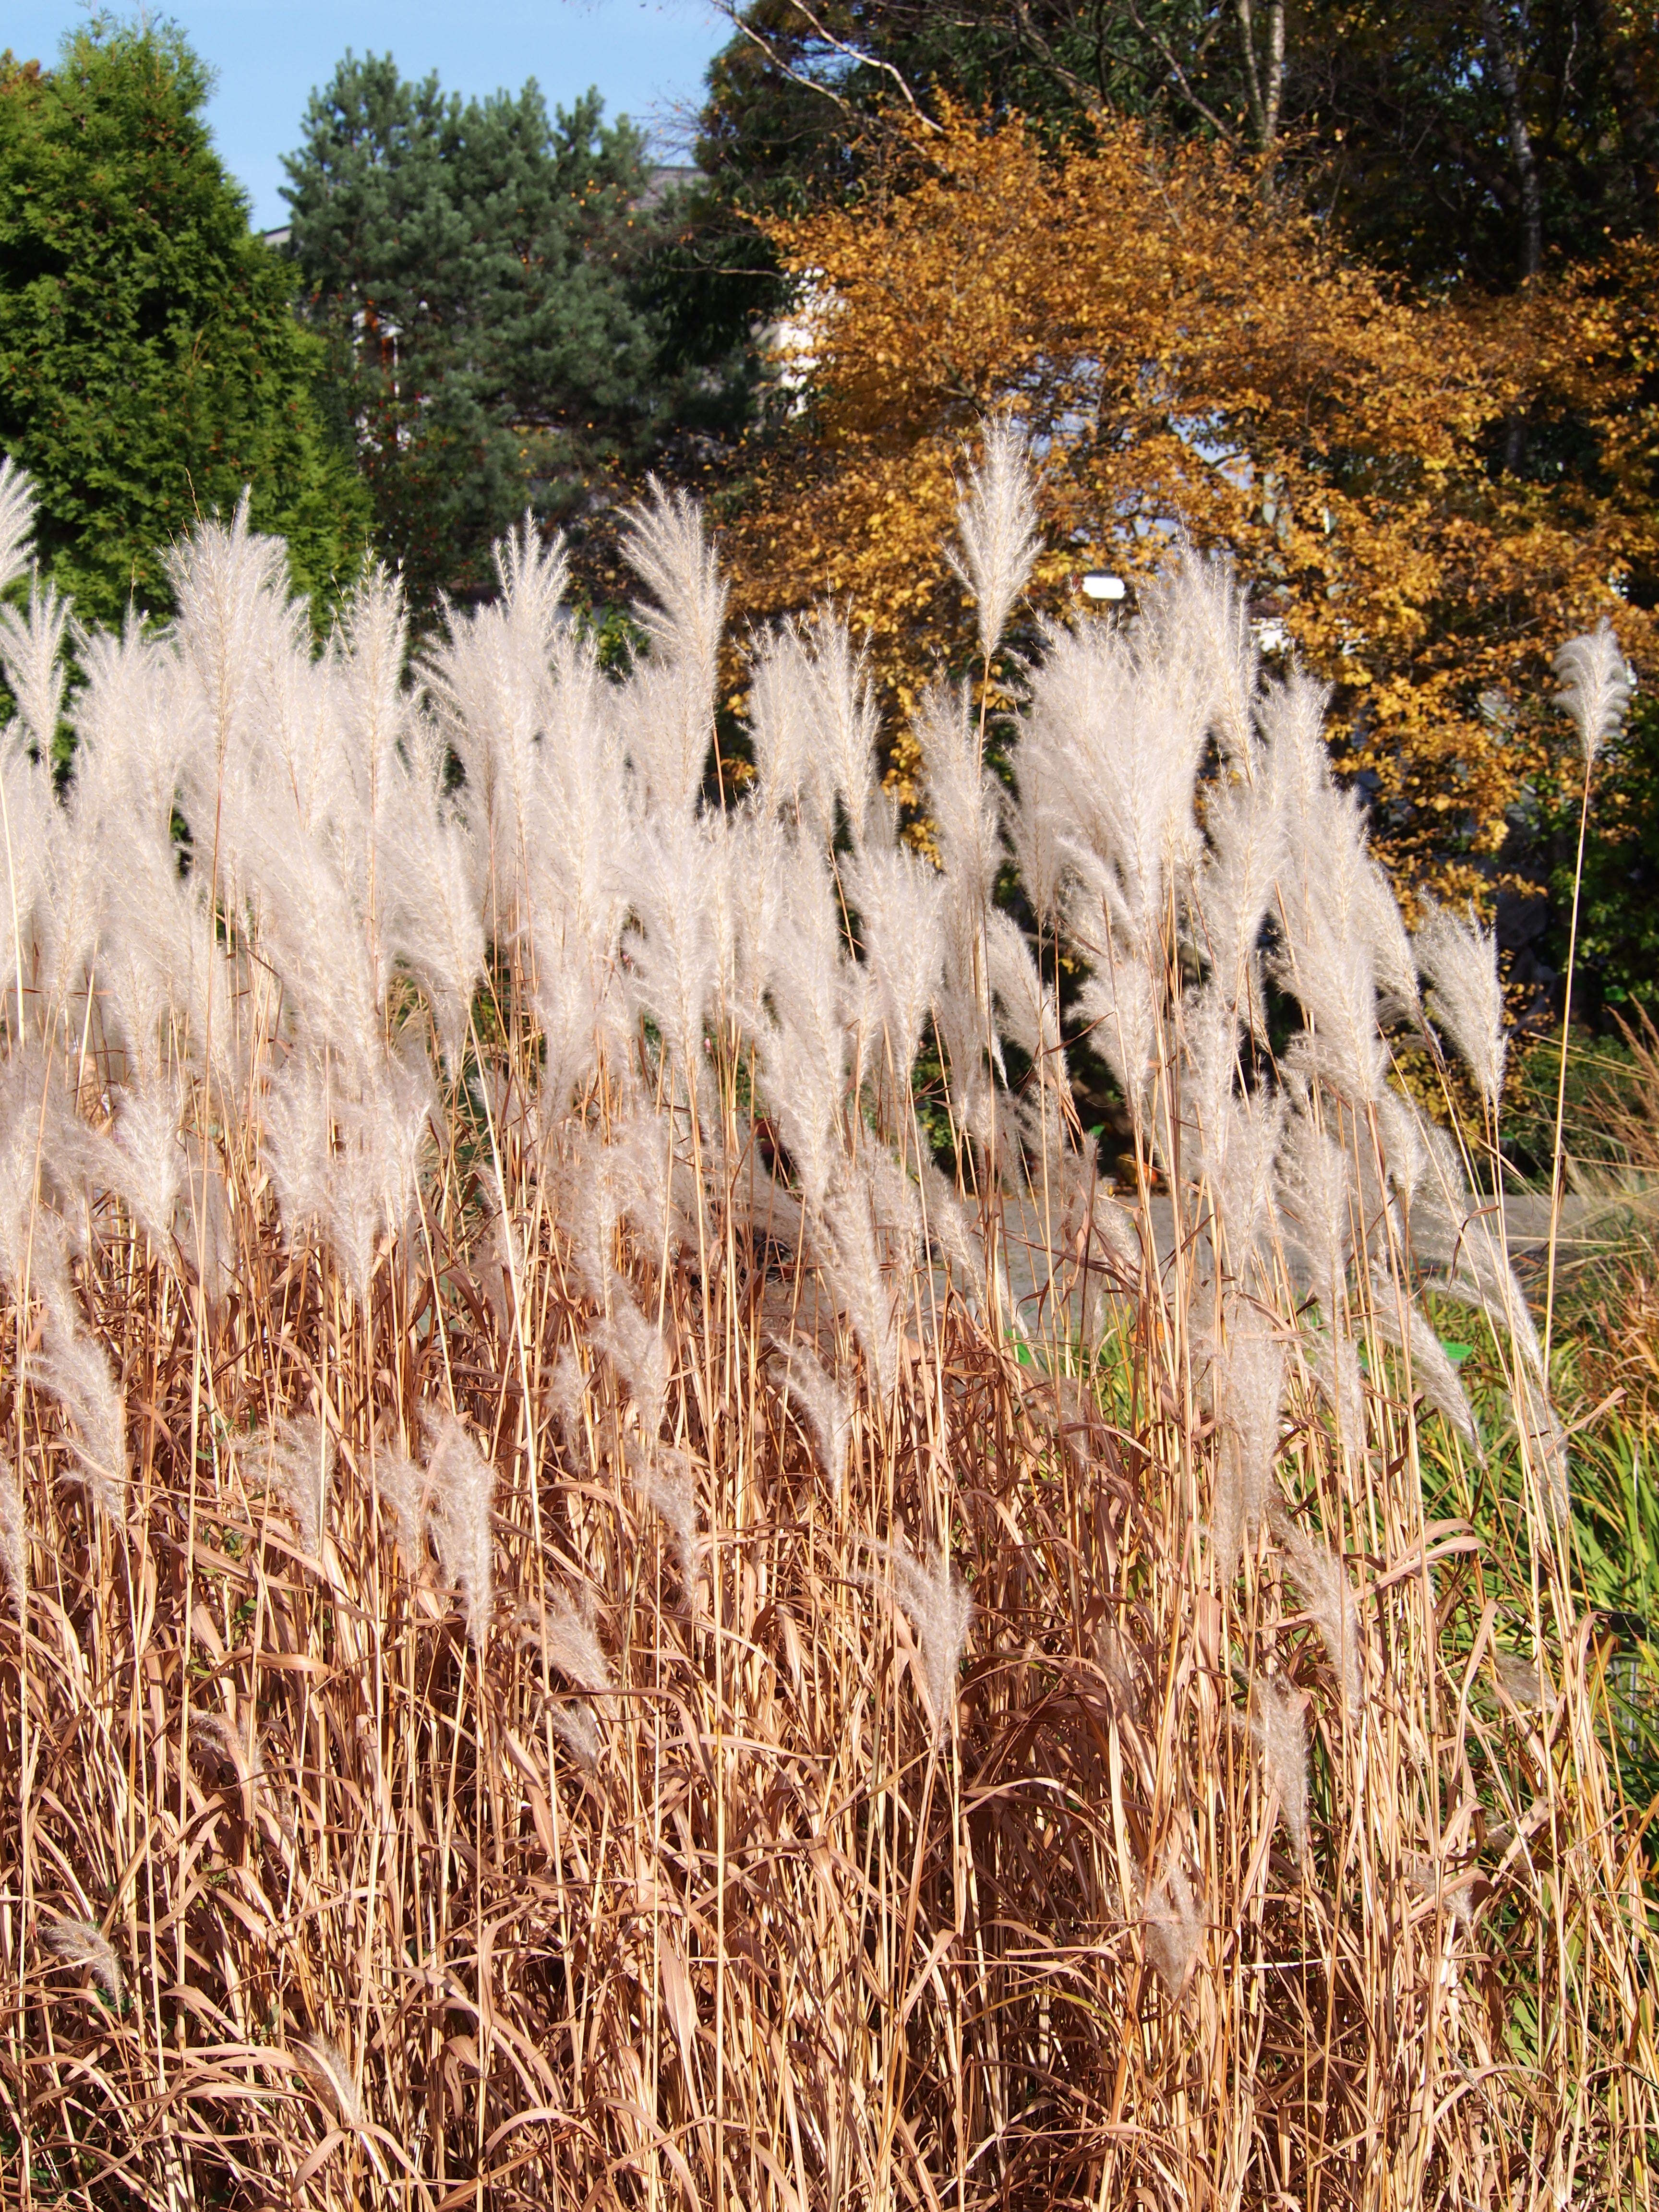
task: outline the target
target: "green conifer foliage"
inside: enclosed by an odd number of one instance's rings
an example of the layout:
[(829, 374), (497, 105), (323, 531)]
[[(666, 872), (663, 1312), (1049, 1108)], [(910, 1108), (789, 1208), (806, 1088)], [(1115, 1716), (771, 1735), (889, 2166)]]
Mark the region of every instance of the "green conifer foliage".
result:
[(230, 510), (248, 488), (255, 526), (287, 536), (295, 583), (325, 599), (360, 562), (368, 514), (347, 443), (328, 435), (317, 396), (324, 351), (292, 313), (292, 271), (249, 228), (246, 202), (214, 153), (203, 114), (210, 78), (181, 37), (171, 29), (99, 24), (69, 37), (53, 69), (0, 58), (0, 447), (30, 471), (38, 496), (37, 544), (82, 618), (118, 622), (131, 602), (155, 614), (167, 609), (167, 550), (204, 515)]
[(468, 103), (441, 91), (436, 77), (405, 82), (390, 57), (347, 57), (307, 109), (301, 149), (289, 162), (294, 244), (312, 317), (325, 334), (386, 551), (398, 561), (417, 608), (443, 592), (466, 598), (491, 589), (490, 544), (528, 507), (546, 523), (574, 520), (605, 493), (611, 471), (641, 456), (664, 413), (653, 325), (636, 279), (658, 218), (641, 206), (647, 186), (641, 137), (623, 119), (605, 127), (595, 93), (550, 118), (537, 84)]

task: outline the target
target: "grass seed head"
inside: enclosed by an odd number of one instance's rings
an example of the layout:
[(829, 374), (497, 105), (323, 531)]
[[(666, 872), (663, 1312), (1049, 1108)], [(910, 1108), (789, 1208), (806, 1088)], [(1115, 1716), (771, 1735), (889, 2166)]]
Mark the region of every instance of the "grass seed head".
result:
[(41, 1929), (40, 1942), (60, 1965), (86, 1972), (118, 2011), (125, 2006), (125, 1978), (119, 1959), (104, 1933), (92, 1923), (66, 1917), (50, 1923)]

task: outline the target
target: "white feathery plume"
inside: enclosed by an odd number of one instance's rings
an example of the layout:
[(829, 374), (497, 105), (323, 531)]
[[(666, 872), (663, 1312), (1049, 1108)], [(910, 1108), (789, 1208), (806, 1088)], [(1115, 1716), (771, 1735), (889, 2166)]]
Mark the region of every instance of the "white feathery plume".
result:
[(1204, 1940), (1204, 1923), (1178, 1848), (1172, 1844), (1162, 1877), (1148, 1893), (1143, 1910), (1144, 1940), (1147, 1956), (1171, 2003), (1180, 2002), (1197, 1964)]
[(924, 1261), (926, 1247), (923, 1211), (917, 1182), (885, 1142), (867, 1135), (860, 1146), (860, 1165), (868, 1180), (872, 1218), (879, 1249), (893, 1281), (889, 1300), (896, 1313), (906, 1291)]
[(1205, 812), (1208, 847), (1193, 887), (1201, 948), (1209, 963), (1211, 976), (1227, 1005), (1254, 1028), (1261, 1027), (1255, 951), (1285, 856), (1284, 820), (1265, 771), (1250, 778), (1224, 779), (1210, 794)]
[(297, 2047), (296, 2056), (302, 2069), (333, 2107), (343, 2130), (359, 2136), (366, 2132), (366, 2121), (350, 2064), (337, 2045), (325, 2036), (307, 2039)]
[(938, 986), (945, 948), (943, 915), (947, 890), (941, 877), (917, 854), (905, 848), (884, 848), (873, 845), (842, 866), (842, 880), (859, 919), (862, 945), (875, 987), (877, 1015), (884, 1030), (895, 1077), (901, 1090), (907, 1087)]
[(1297, 1863), (1305, 1858), (1308, 1823), (1308, 1753), (1304, 1700), (1280, 1675), (1257, 1679), (1253, 1686), (1249, 1729), (1261, 1753), (1265, 1781), (1279, 1799), (1279, 1809)]
[(598, 1064), (600, 1010), (591, 971), (578, 959), (567, 958), (563, 945), (538, 938), (532, 1006), (544, 1049), (540, 1105), (544, 1133), (549, 1135), (570, 1109), (573, 1094), (586, 1086)]
[(921, 1201), (929, 1242), (947, 1263), (955, 1266), (965, 1279), (975, 1297), (984, 1293), (987, 1278), (986, 1253), (981, 1232), (955, 1185), (942, 1174), (924, 1149), (916, 1160)]
[(119, 1959), (102, 1930), (90, 1922), (71, 1917), (59, 1917), (40, 1929), (40, 1942), (60, 1965), (88, 1972), (118, 2010), (125, 2008), (125, 1978)]
[(547, 1375), (547, 1395), (567, 1451), (574, 1451), (583, 1436), (586, 1395), (586, 1380), (580, 1359), (573, 1345), (563, 1345)]
[(1188, 543), (1172, 574), (1142, 600), (1165, 646), (1192, 663), (1210, 726), (1226, 763), (1249, 774), (1258, 753), (1253, 723), (1257, 691), (1259, 657), (1252, 629), (1248, 594), (1241, 588), (1232, 560), (1225, 556), (1206, 557)]
[(1342, 1710), (1350, 1722), (1357, 1721), (1360, 1711), (1362, 1678), (1358, 1607), (1341, 1558), (1310, 1537), (1289, 1510), (1275, 1487), (1268, 1492), (1268, 1520), (1274, 1536), (1285, 1554), (1286, 1569), (1322, 1638), (1338, 1685)]
[(101, 1347), (80, 1328), (67, 1278), (45, 1282), (46, 1305), (41, 1349), (26, 1363), (29, 1379), (57, 1399), (72, 1427), (71, 1447), (84, 1486), (95, 1504), (117, 1523), (125, 1517), (126, 1497), (125, 1407), (121, 1392)]
[[(20, 1621), (23, 1619), (27, 1590), (27, 1524), (21, 1485), (9, 1459), (0, 1451), (0, 1563), (13, 1613)], [(0, 495), (4, 491), (4, 477), (0, 476)]]
[(638, 1414), (641, 1436), (648, 1442), (658, 1437), (666, 1406), (672, 1355), (661, 1329), (649, 1320), (615, 1285), (611, 1313), (592, 1326), (588, 1338), (594, 1349), (607, 1357), (630, 1389)]
[(485, 948), (473, 837), (463, 817), (442, 796), (442, 753), (430, 724), (423, 722), (408, 734), (409, 767), (394, 764), (376, 849), (384, 951), (404, 963), (427, 995), (444, 1062), (453, 1073), (459, 1063), (473, 992), (484, 970)]
[(1497, 1114), (1503, 1082), (1506, 1048), (1502, 988), (1498, 977), (1496, 933), (1483, 932), (1475, 919), (1461, 920), (1449, 910), (1430, 902), (1426, 916), (1413, 941), (1419, 967), (1434, 988), (1429, 1009), (1462, 1055), (1491, 1112)]
[(525, 1607), (520, 1615), (520, 1633), (528, 1637), (544, 1654), (548, 1663), (589, 1697), (612, 1694), (616, 1682), (611, 1664), (599, 1640), (591, 1613), (578, 1608), (566, 1595), (553, 1595), (543, 1610)]
[(1305, 1094), (1299, 1109), (1288, 1115), (1278, 1156), (1278, 1213), (1289, 1243), (1306, 1264), (1310, 1288), (1322, 1309), (1328, 1327), (1334, 1327), (1341, 1304), (1353, 1239), (1349, 1160), (1344, 1148), (1311, 1119)]
[(672, 1539), (684, 1589), (689, 1597), (695, 1589), (700, 1577), (702, 1546), (697, 1532), (695, 1484), (690, 1462), (683, 1452), (659, 1447), (652, 1461), (634, 1470), (634, 1478), (643, 1500), (664, 1523)]
[(904, 1547), (866, 1539), (870, 1552), (889, 1569), (895, 1598), (910, 1621), (921, 1654), (924, 1682), (932, 1711), (936, 1741), (949, 1731), (956, 1705), (956, 1683), (975, 1608), (966, 1586), (954, 1573), (945, 1546), (937, 1546), (925, 1566)]
[(1042, 980), (1028, 939), (1010, 915), (993, 908), (986, 916), (986, 961), (988, 988), (994, 1001), (1001, 1012), (1000, 1033), (1023, 1050), (1040, 1071), (1039, 1083), (1045, 1094), (1069, 1097), (1071, 1087), (1063, 1053), (1058, 1004), (1054, 989)]
[(843, 1486), (851, 1438), (853, 1405), (849, 1393), (834, 1378), (805, 1346), (794, 1340), (781, 1343), (779, 1358), (773, 1363), (773, 1374), (803, 1418), (820, 1467), (829, 1480), (832, 1497), (839, 1498)]
[(286, 1237), (290, 1248), (327, 1218), (330, 1199), (330, 1176), (333, 1157), (333, 1125), (327, 1072), (319, 1054), (303, 1050), (291, 1054), (268, 1085), (264, 1103), (263, 1151), (275, 1185)]
[(49, 580), (43, 586), (38, 574), (32, 580), (27, 613), (0, 603), (0, 665), (16, 702), (19, 720), (26, 738), (44, 759), (50, 761), (62, 711), (67, 677), (63, 658), (63, 645), (71, 606)]
[(604, 1153), (619, 1206), (653, 1265), (696, 1246), (696, 1180), (690, 1164), (677, 1157), (674, 1149), (675, 1126), (671, 1117), (641, 1110), (614, 1122), (611, 1139)]
[(1301, 1343), (1309, 1374), (1335, 1415), (1338, 1436), (1352, 1461), (1363, 1461), (1366, 1445), (1363, 1376), (1357, 1346), (1349, 1336), (1337, 1328), (1308, 1329)]
[(222, 771), (238, 775), (264, 738), (270, 724), (261, 691), (272, 668), (310, 664), (306, 610), (290, 598), (286, 549), (280, 541), (250, 532), (248, 495), (245, 493), (230, 523), (204, 521), (172, 551), (166, 564), (177, 611), (172, 634), (180, 680), (178, 718), (192, 741), (180, 764), (187, 796), (193, 797), (195, 819), (211, 820)]
[(1516, 1376), (1514, 1408), (1528, 1466), (1558, 1522), (1565, 1522), (1570, 1511), (1568, 1440), (1544, 1389), (1534, 1377), (1522, 1371)]
[(1275, 1163), (1285, 1119), (1284, 1095), (1259, 1090), (1239, 1096), (1234, 1088), (1238, 1073), (1237, 1015), (1213, 982), (1188, 995), (1183, 1009), (1189, 1103), (1197, 1133), (1197, 1170), (1208, 1188), (1227, 1269), (1235, 1280), (1245, 1279), (1257, 1254), (1265, 1249), (1275, 1230)]
[(865, 1358), (874, 1391), (885, 1397), (897, 1378), (898, 1354), (894, 1302), (885, 1282), (875, 1234), (872, 1188), (867, 1166), (861, 1159), (860, 1172), (840, 1178), (823, 1200), (822, 1232), (815, 1240), (822, 1271), (839, 1310), (846, 1315)]
[(41, 1194), (42, 1167), (48, 1163), (63, 1110), (54, 1066), (37, 1051), (25, 1048), (0, 1057), (0, 1283), (15, 1291), (21, 1290), (30, 1259), (37, 1206)]
[(544, 659), (567, 617), (563, 604), (570, 573), (562, 535), (545, 536), (527, 509), (519, 526), (495, 545), (493, 559), (501, 589), (501, 601), (513, 642), (527, 649), (523, 657), (533, 662)]
[(684, 492), (670, 493), (653, 477), (647, 498), (629, 513), (623, 554), (653, 599), (635, 603), (635, 612), (650, 639), (651, 654), (635, 665), (630, 684), (626, 744), (656, 806), (685, 814), (695, 809), (713, 738), (719, 650), (726, 596), (698, 506)]
[(596, 1770), (603, 1744), (595, 1718), (590, 1710), (581, 1705), (566, 1705), (555, 1708), (549, 1717), (553, 1730), (583, 1769), (591, 1774)]
[(1321, 728), (1329, 693), (1299, 672), (1263, 693), (1258, 714), (1268, 746), (1267, 774), (1283, 828), (1285, 858), (1279, 874), (1279, 914), (1285, 938), (1273, 962), (1274, 974), (1302, 1006), (1310, 1027), (1293, 1042), (1291, 1065), (1322, 1076), (1355, 1104), (1370, 1105), (1385, 1089), (1386, 1059), (1377, 1025), (1378, 975), (1394, 1002), (1415, 1006), (1415, 967), (1397, 910), (1367, 851), (1359, 804), (1333, 787)]
[(334, 1436), (314, 1414), (281, 1418), (240, 1445), (239, 1453), (250, 1469), (263, 1475), (268, 1487), (293, 1516), (302, 1554), (312, 1561), (320, 1561), (335, 1466), (336, 1449)]
[(811, 715), (805, 667), (806, 652), (798, 625), (792, 620), (758, 637), (750, 650), (749, 719), (760, 797), (769, 812), (793, 813), (805, 805), (811, 812), (813, 828), (826, 842), (830, 825), (823, 820), (821, 782), (811, 745)]
[(87, 987), (88, 971), (95, 957), (108, 868), (106, 856), (99, 841), (82, 838), (64, 811), (54, 805), (47, 817), (40, 893), (37, 897), (34, 937), (39, 957), (39, 1004), (47, 1020), (61, 1015), (72, 1028)]
[(448, 638), (423, 665), (428, 696), (446, 738), (463, 766), (466, 808), (484, 854), (493, 906), (502, 926), (523, 920), (528, 873), (539, 842), (538, 794), (543, 763), (539, 742), (550, 702), (547, 662), (552, 638), (526, 641), (545, 597), (530, 579), (541, 556), (533, 550), (525, 574), (530, 610), (517, 608), (512, 599), (472, 610), (464, 617), (450, 611)]
[(1385, 1277), (1373, 1281), (1371, 1324), (1382, 1340), (1407, 1353), (1412, 1379), (1429, 1406), (1448, 1420), (1477, 1460), (1483, 1456), (1479, 1433), (1455, 1367), (1444, 1351), (1431, 1324), (1413, 1304), (1405, 1304), (1403, 1324), (1400, 1310), (1404, 1293)]
[(387, 1447), (376, 1453), (372, 1477), (376, 1492), (392, 1509), (398, 1551), (407, 1575), (417, 1577), (424, 1560), (427, 1515), (433, 1493), (431, 1481), (406, 1451), (396, 1447)]
[(975, 909), (990, 897), (1002, 859), (997, 796), (982, 765), (978, 732), (966, 690), (933, 685), (921, 697), (914, 731), (923, 759), (928, 815), (944, 873), (969, 909)]
[(120, 633), (76, 631), (76, 654), (84, 678), (75, 703), (76, 749), (70, 804), (77, 816), (104, 819), (119, 816), (129, 835), (137, 835), (150, 846), (170, 850), (181, 743), (189, 745), (189, 732), (181, 731), (177, 666), (173, 654), (131, 609)]
[(170, 1244), (175, 1209), (184, 1179), (185, 1156), (179, 1137), (183, 1101), (179, 1083), (155, 1079), (123, 1092), (117, 1107), (109, 1158), (112, 1178), (137, 1225), (158, 1252), (165, 1252)]
[(1158, 1045), (1158, 1014), (1161, 994), (1146, 960), (1112, 938), (1078, 994), (1078, 1012), (1087, 1026), (1087, 1042), (1109, 1066), (1130, 1103), (1145, 1098)]
[(980, 653), (988, 661), (1003, 635), (1012, 606), (1030, 579), (1040, 546), (1036, 497), (1026, 441), (1006, 414), (988, 420), (983, 425), (981, 459), (969, 465), (967, 488), (957, 507), (962, 550), (946, 549), (951, 565), (975, 600), (978, 613)]
[(34, 504), (31, 476), (9, 455), (0, 456), (0, 592), (27, 572), (28, 562), (25, 550), (33, 530)]
[(380, 1052), (383, 1027), (384, 977), (377, 969), (360, 913), (356, 884), (349, 881), (344, 860), (325, 835), (308, 832), (297, 822), (290, 802), (280, 794), (246, 809), (236, 819), (240, 841), (237, 860), (257, 896), (260, 950), (281, 979), (297, 1034), (315, 1050), (336, 1053), (349, 1069), (373, 1061)]
[[(1431, 1163), (1430, 1124), (1419, 1109), (1399, 1090), (1388, 1084), (1371, 1103), (1369, 1109), (1376, 1123), (1376, 1142), (1368, 1141), (1361, 1117), (1356, 1117), (1356, 1165), (1366, 1220), (1378, 1222), (1382, 1200), (1397, 1200), (1408, 1210)], [(1386, 1190), (1376, 1182), (1379, 1152)]]
[(805, 650), (790, 669), (789, 678), (799, 687), (805, 712), (805, 769), (817, 787), (820, 832), (832, 839), (836, 830), (835, 799), (842, 801), (855, 851), (879, 822), (874, 774), (874, 751), (879, 725), (866, 655), (854, 647), (846, 621), (828, 607), (818, 610), (802, 635)]
[(843, 955), (839, 926), (826, 873), (817, 860), (803, 855), (790, 883), (769, 953), (767, 975), (778, 1020), (759, 1037), (757, 1074), (762, 1097), (781, 1131), (805, 1199), (815, 1207), (823, 1205), (842, 1152), (836, 1128), (847, 1085), (847, 1035), (843, 1022)]
[(1562, 687), (1554, 702), (1571, 717), (1579, 732), (1588, 765), (1592, 765), (1603, 745), (1618, 733), (1634, 689), (1631, 671), (1610, 623), (1604, 617), (1595, 630), (1565, 641), (1555, 655), (1554, 670)]
[(593, 1132), (578, 1127), (572, 1130), (564, 1156), (557, 1161), (554, 1186), (559, 1222), (570, 1241), (573, 1258), (582, 1288), (589, 1297), (602, 1304), (607, 1300), (615, 1268), (615, 1243), (623, 1214), (608, 1151)]
[(38, 933), (39, 908), (48, 890), (48, 862), (56, 806), (52, 795), (51, 763), (33, 757), (27, 746), (9, 744), (0, 732), (0, 799), (3, 799), (10, 837), (0, 849), (0, 1012), (13, 1038), (23, 1032), (22, 1008), (12, 1003), (19, 988), (27, 987)]
[(405, 1235), (414, 1208), (434, 1098), (430, 1066), (423, 1054), (404, 1053), (368, 1066), (360, 1090), (348, 1091), (335, 1102), (337, 1145), (325, 1164), (324, 1224), (331, 1249), (358, 1304), (367, 1304), (380, 1238)]
[[(772, 1023), (768, 1004), (774, 949), (791, 902), (799, 865), (794, 836), (765, 808), (745, 806), (725, 816), (726, 868), (716, 903), (714, 918), (724, 1012), (750, 1038), (759, 1038)], [(831, 909), (829, 926), (834, 933), (836, 923)]]
[(1390, 1018), (1421, 1024), (1417, 954), (1393, 888), (1381, 865), (1369, 856), (1358, 882), (1358, 914), (1366, 932), (1384, 1012)]
[(1034, 672), (1022, 742), (1022, 778), (1034, 768), (1037, 783), (1071, 814), (1062, 834), (1066, 924), (1079, 949), (1098, 968), (1113, 934), (1149, 962), (1159, 953), (1171, 875), (1184, 880), (1200, 854), (1194, 794), (1207, 738), (1211, 698), (1207, 681), (1161, 650), (1156, 630), (1124, 630), (1092, 624), (1048, 633), (1047, 654)]
[(662, 811), (642, 832), (634, 901), (642, 933), (632, 947), (639, 1000), (659, 1030), (670, 1056), (695, 1094), (703, 1067), (703, 1029), (716, 982), (717, 946), (714, 926), (710, 842), (695, 817)]
[(1413, 1260), (1445, 1270), (1433, 1279), (1436, 1292), (1483, 1313), (1494, 1328), (1509, 1337), (1523, 1370), (1537, 1382), (1543, 1376), (1542, 1349), (1525, 1296), (1504, 1254), (1493, 1203), (1472, 1200), (1464, 1182), (1461, 1159), (1449, 1133), (1421, 1121), (1418, 1127), (1425, 1158), (1424, 1168), (1412, 1191), (1408, 1222)]
[(1211, 1386), (1219, 1435), (1212, 1534), (1219, 1575), (1226, 1582), (1237, 1575), (1243, 1543), (1261, 1526), (1271, 1489), (1273, 1464), (1278, 1449), (1285, 1359), (1284, 1342), (1275, 1328), (1243, 1302), (1229, 1296), (1224, 1302), (1223, 1332), (1212, 1366)]
[(492, 1614), (494, 1468), (483, 1457), (471, 1433), (454, 1414), (443, 1410), (428, 1417), (427, 1470), (434, 1498), (428, 1521), (444, 1575), (457, 1587), (471, 1644), (482, 1655), (487, 1645)]
[(362, 782), (364, 811), (371, 825), (380, 819), (387, 787), (403, 775), (398, 755), (410, 720), (411, 703), (402, 683), (407, 641), (407, 626), (401, 584), (382, 563), (374, 561), (358, 581), (343, 611), (333, 648), (332, 670), (338, 711)]

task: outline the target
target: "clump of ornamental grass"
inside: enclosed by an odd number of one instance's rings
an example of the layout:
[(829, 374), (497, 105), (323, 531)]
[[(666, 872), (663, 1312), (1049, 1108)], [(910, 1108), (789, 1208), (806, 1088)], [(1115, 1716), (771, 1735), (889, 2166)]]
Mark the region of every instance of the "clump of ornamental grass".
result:
[[(696, 507), (653, 490), (631, 528), (644, 646), (614, 675), (565, 605), (563, 557), (527, 526), (500, 549), (498, 593), (411, 663), (396, 580), (369, 574), (323, 649), (245, 511), (177, 549), (170, 623), (76, 643), (49, 587), (5, 608), (0, 974), (0, 2086), (36, 2192), (197, 2202), (570, 2203), (1463, 2205), (1611, 2201), (1654, 2130), (1648, 1924), (1572, 1554), (1571, 1451), (1539, 1333), (1470, 1162), (1395, 1078), (1395, 1048), (1466, 1063), (1498, 1142), (1505, 1057), (1491, 937), (1462, 915), (1431, 914), (1413, 939), (1326, 756), (1318, 684), (1263, 677), (1227, 566), (1182, 553), (1129, 618), (1053, 629), (1008, 681), (1010, 787), (984, 767), (985, 697), (942, 684), (917, 704), (933, 853), (906, 844), (878, 775), (879, 720), (858, 641), (826, 610), (753, 644), (754, 777), (711, 775), (725, 590)], [(1027, 459), (1003, 422), (964, 480), (962, 560), (988, 675), (1036, 550)], [(1108, 1191), (1073, 1088), (1083, 1039), (1113, 1072), (1133, 1130), (1133, 1186)], [(1498, 1451), (1527, 1465), (1501, 1529), (1425, 1514), (1424, 1456), (1473, 1487)], [(1491, 1322), (1505, 1395), (1478, 1423), (1425, 1291)], [(1622, 709), (1621, 669), (1594, 640), (1561, 664), (1588, 744)], [(0, 587), (26, 571), (27, 485), (0, 469)], [(75, 2008), (61, 1966), (124, 1992), (118, 1929), (130, 2002)], [(51, 751), (66, 718), (76, 748), (61, 789)], [(997, 902), (1012, 863), (1033, 927)]]

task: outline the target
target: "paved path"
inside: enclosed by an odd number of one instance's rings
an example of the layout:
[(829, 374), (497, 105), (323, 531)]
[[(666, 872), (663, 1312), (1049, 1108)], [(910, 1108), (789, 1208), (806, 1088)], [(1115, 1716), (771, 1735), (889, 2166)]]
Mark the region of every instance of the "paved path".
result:
[[(1030, 1208), (1010, 1206), (1006, 1210), (1007, 1260), (1011, 1286), (1029, 1326), (1037, 1310), (1037, 1301), (1049, 1278), (1048, 1254), (1041, 1217)], [(1540, 1255), (1548, 1243), (1550, 1207), (1547, 1195), (1522, 1192), (1504, 1201), (1505, 1229), (1510, 1256), (1517, 1260)], [(1557, 1249), (1565, 1256), (1594, 1247), (1596, 1219), (1608, 1210), (1607, 1203), (1571, 1194), (1564, 1200)], [(1167, 1264), (1173, 1250), (1173, 1214), (1170, 1200), (1155, 1196), (1150, 1202), (1150, 1215), (1160, 1265)]]

